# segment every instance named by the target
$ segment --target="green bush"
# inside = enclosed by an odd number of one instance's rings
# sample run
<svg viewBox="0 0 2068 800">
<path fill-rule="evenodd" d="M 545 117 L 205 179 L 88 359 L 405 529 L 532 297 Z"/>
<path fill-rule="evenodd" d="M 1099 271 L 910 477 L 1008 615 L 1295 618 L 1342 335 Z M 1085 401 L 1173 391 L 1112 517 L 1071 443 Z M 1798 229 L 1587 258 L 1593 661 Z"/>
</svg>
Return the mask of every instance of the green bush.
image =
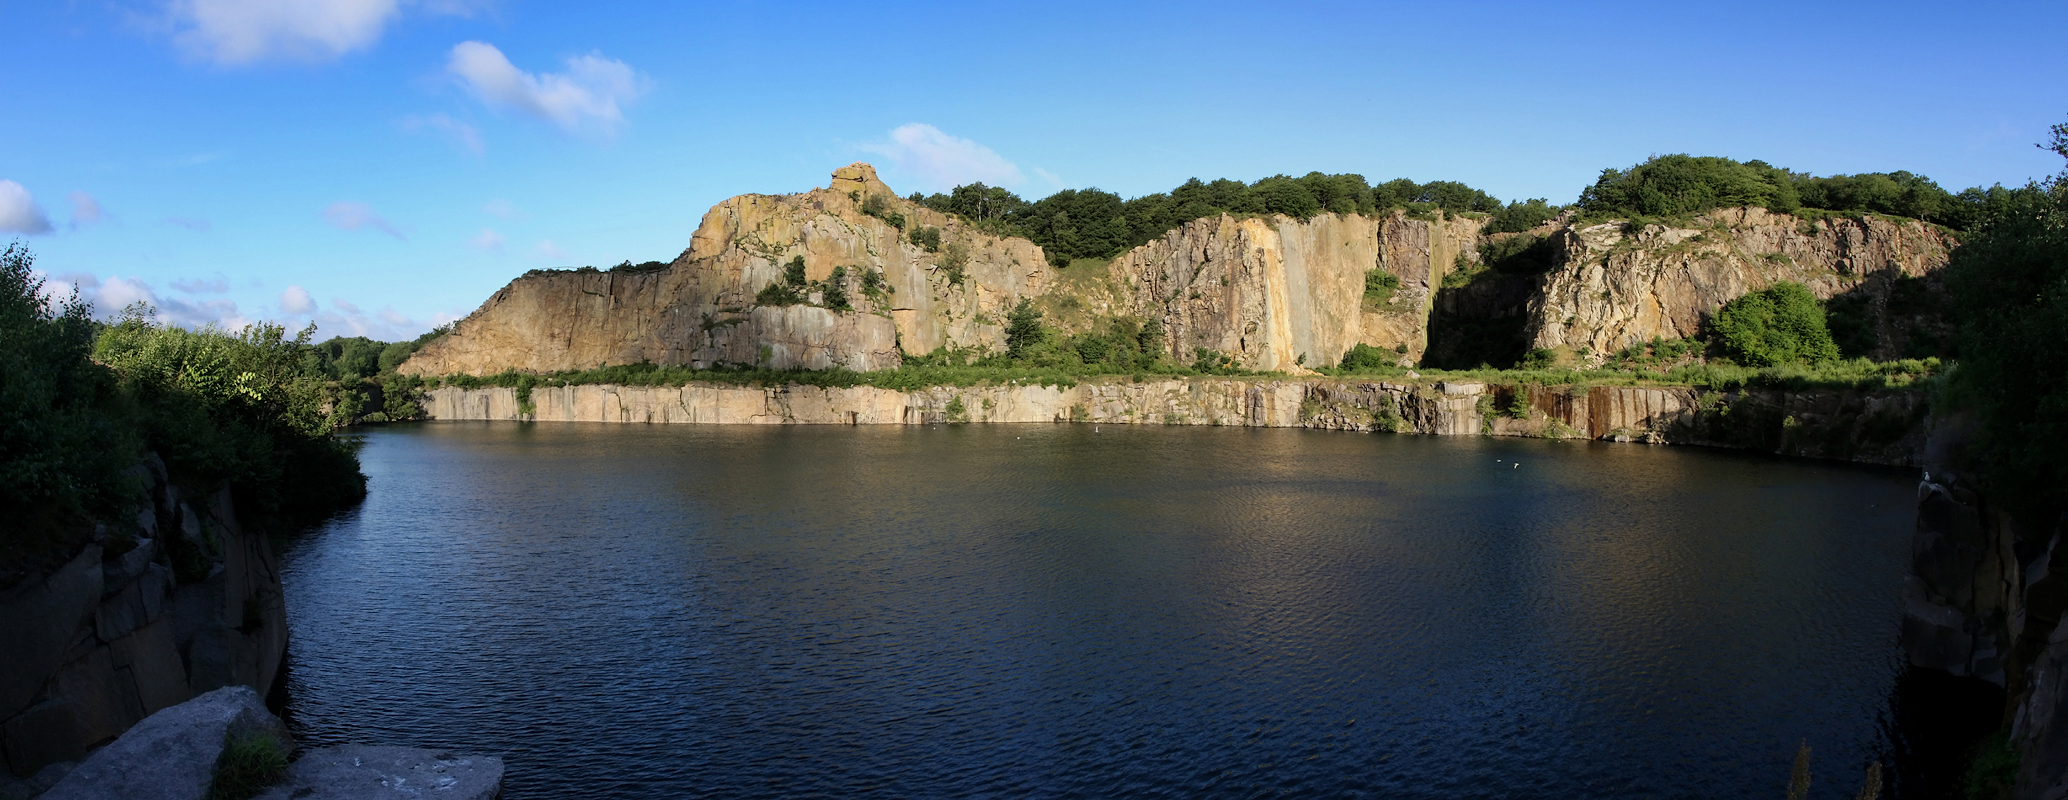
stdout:
<svg viewBox="0 0 2068 800">
<path fill-rule="evenodd" d="M 90 361 L 95 331 L 90 306 L 75 295 L 52 304 L 44 303 L 41 280 L 33 270 L 33 254 L 16 242 L 0 251 L 0 413 L 9 423 L 0 426 L 0 512 L 10 523 L 0 527 L 0 565 L 38 566 L 34 561 L 47 554 L 67 555 L 73 534 L 90 528 L 82 522 L 121 506 L 138 488 L 122 474 L 137 457 L 142 438 L 129 418 L 129 399 L 120 392 L 114 374 Z M 0 573 L 0 587 L 12 582 L 13 572 Z"/>
<path fill-rule="evenodd" d="M 290 340 L 278 325 L 258 324 L 234 334 L 214 329 L 191 331 L 155 325 L 149 306 L 131 306 L 113 326 L 96 326 L 89 305 L 75 297 L 46 303 L 28 249 L 13 243 L 0 252 L 0 410 L 11 422 L 0 427 L 0 510 L 12 523 L 0 528 L 0 585 L 75 550 L 95 521 L 130 522 L 142 487 L 132 468 L 148 450 L 160 454 L 176 481 L 202 492 L 228 485 L 248 523 L 293 523 L 314 518 L 365 495 L 352 446 L 330 438 L 335 383 L 303 373 L 309 330 Z"/>
<path fill-rule="evenodd" d="M 934 253 L 939 251 L 941 243 L 941 237 L 939 229 L 932 227 L 922 227 L 912 230 L 908 236 L 909 240 L 929 253 Z"/>
<path fill-rule="evenodd" d="M 1366 303 L 1374 307 L 1382 306 L 1390 300 L 1399 287 L 1399 278 L 1381 269 L 1374 268 L 1365 272 L 1365 287 L 1363 296 Z"/>
<path fill-rule="evenodd" d="M 1361 342 L 1354 345 L 1350 350 L 1346 351 L 1340 363 L 1340 369 L 1349 372 L 1361 372 L 1385 370 L 1393 368 L 1398 360 L 1396 355 Z"/>
<path fill-rule="evenodd" d="M 1795 363 L 1813 363 L 1838 360 L 1839 352 L 1827 326 L 1821 306 L 1803 285 L 1791 282 L 1780 282 L 1764 290 L 1747 294 L 1727 303 L 1715 313 L 1709 323 L 1725 355 L 1748 365 L 1766 367 Z"/>
<path fill-rule="evenodd" d="M 238 736 L 228 736 L 214 768 L 208 796 L 209 800 L 247 800 L 282 780 L 288 766 L 287 754 L 273 735 L 265 732 L 253 732 Z"/>
</svg>

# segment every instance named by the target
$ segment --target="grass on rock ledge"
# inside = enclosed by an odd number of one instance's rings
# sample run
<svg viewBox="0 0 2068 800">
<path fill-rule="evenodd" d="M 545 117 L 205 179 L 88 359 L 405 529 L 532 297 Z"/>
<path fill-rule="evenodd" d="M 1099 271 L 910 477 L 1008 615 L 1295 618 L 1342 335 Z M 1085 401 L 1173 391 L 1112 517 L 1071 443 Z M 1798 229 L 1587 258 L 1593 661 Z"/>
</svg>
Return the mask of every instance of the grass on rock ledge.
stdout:
<svg viewBox="0 0 2068 800">
<path fill-rule="evenodd" d="M 780 370 L 732 366 L 698 369 L 641 363 L 588 370 L 536 374 L 511 371 L 488 376 L 455 375 L 427 382 L 430 386 L 516 388 L 528 395 L 531 388 L 581 385 L 678 386 L 697 384 L 759 387 L 793 385 L 839 388 L 863 386 L 909 392 L 930 388 L 1020 384 L 1069 388 L 1083 382 L 1202 378 L 1233 378 L 1257 380 L 1298 380 L 1304 377 L 1281 372 L 1257 372 L 1224 367 L 1182 366 L 1160 361 L 1119 370 L 1106 364 L 1034 366 L 1005 363 L 945 364 L 912 363 L 897 369 L 863 372 L 841 368 Z M 1381 366 L 1317 369 L 1326 378 L 1427 384 L 1446 380 L 1467 380 L 1504 385 L 1697 387 L 1717 391 L 1736 391 L 1750 388 L 1796 390 L 1928 389 L 1948 367 L 1937 359 L 1878 362 L 1856 360 L 1757 368 L 1716 361 L 1659 369 L 1607 367 L 1588 369 L 1543 368 L 1444 370 Z"/>
</svg>

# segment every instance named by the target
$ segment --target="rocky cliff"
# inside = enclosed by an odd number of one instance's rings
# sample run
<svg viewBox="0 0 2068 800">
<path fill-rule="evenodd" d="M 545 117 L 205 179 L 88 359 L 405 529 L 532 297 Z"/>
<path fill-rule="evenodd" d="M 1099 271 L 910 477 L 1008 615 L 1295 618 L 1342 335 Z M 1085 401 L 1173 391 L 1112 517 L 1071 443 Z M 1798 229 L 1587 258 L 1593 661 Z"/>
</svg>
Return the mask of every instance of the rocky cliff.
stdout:
<svg viewBox="0 0 2068 800">
<path fill-rule="evenodd" d="M 547 372 L 640 362 L 705 367 L 725 362 L 773 367 L 876 369 L 896 367 L 903 352 L 926 352 L 944 345 L 999 346 L 1004 314 L 1020 297 L 1046 294 L 1055 274 L 1039 248 L 1023 239 L 991 236 L 952 217 L 899 200 L 866 163 L 836 170 L 829 186 L 793 196 L 743 195 L 711 208 L 691 237 L 691 246 L 664 270 L 651 273 L 568 271 L 533 273 L 514 281 L 403 365 L 402 372 L 420 375 L 487 374 L 511 370 Z M 801 257 L 809 282 L 840 281 L 854 310 L 837 310 L 811 304 L 777 306 L 756 304 L 756 293 L 783 280 L 783 267 Z M 940 230 L 940 244 L 931 251 L 912 241 L 908 233 L 923 226 Z M 876 216 L 862 212 L 872 200 L 884 207 Z"/>
<path fill-rule="evenodd" d="M 1254 370 L 1300 372 L 1302 367 L 1333 364 L 1359 342 L 1403 354 L 1402 363 L 1415 363 L 1427 347 L 1427 322 L 1434 288 L 1461 253 L 1476 258 L 1473 247 L 1484 221 L 1461 218 L 1411 219 L 1402 211 L 1376 217 L 1324 213 L 1303 221 L 1281 216 L 1240 219 L 1226 215 L 1191 221 L 1110 263 L 1110 284 L 1124 287 L 1127 299 L 1120 313 L 1162 320 L 1174 358 L 1188 362 L 1197 347 L 1233 355 L 1237 364 Z M 1375 271 L 1392 275 L 1399 287 L 1385 301 L 1366 301 L 1366 276 Z"/>
<path fill-rule="evenodd" d="M 1529 347 L 1569 349 L 1591 361 L 1653 338 L 1688 338 L 1697 334 L 1705 317 L 1730 300 L 1781 281 L 1801 282 L 1822 300 L 1854 291 L 1885 296 L 1894 278 L 1931 276 L 1945 264 L 1954 241 L 1942 230 L 1917 221 L 1875 217 L 1835 218 L 1812 222 L 1755 208 L 1722 209 L 1696 218 L 1689 227 L 1614 222 L 1583 227 L 1560 227 L 1548 234 L 1558 238 L 1557 266 L 1541 278 L 1530 297 L 1522 335 Z"/>
<path fill-rule="evenodd" d="M 1820 297 L 1854 300 L 1878 356 L 1899 355 L 1905 322 L 1888 312 L 1900 280 L 1931 278 L 1954 244 L 1944 231 L 1919 222 L 1869 216 L 1809 220 L 1753 208 L 1719 210 L 1676 225 L 1611 223 L 1576 227 L 1567 218 L 1525 235 L 1550 239 L 1547 262 L 1528 272 L 1483 268 L 1484 216 L 1321 214 L 1311 218 L 1219 216 L 1190 221 L 1109 261 L 1053 268 L 1039 247 L 899 199 L 865 163 L 836 170 L 828 187 L 794 195 L 743 195 L 707 212 L 682 255 L 660 272 L 538 271 L 514 281 L 403 365 L 404 373 L 428 376 L 574 370 L 645 361 L 666 365 L 885 369 L 941 346 L 1000 348 L 1006 311 L 1023 298 L 1038 299 L 1061 330 L 1084 330 L 1117 316 L 1162 322 L 1171 356 L 1187 364 L 1198 347 L 1222 352 L 1246 369 L 1300 373 L 1305 366 L 1333 364 L 1358 343 L 1396 352 L 1401 364 L 1500 365 L 1531 348 L 1565 350 L 1592 364 L 1633 343 L 1696 336 L 1705 317 L 1730 299 L 1781 281 L 1801 281 Z M 763 304 L 756 297 L 799 258 L 813 290 L 840 284 L 854 308 L 830 308 L 822 295 L 798 305 Z M 1390 276 L 1395 289 L 1367 297 L 1366 275 Z M 940 243 L 915 244 L 912 232 L 937 229 Z M 1473 277 L 1446 287 L 1445 277 L 1461 267 Z"/>
<path fill-rule="evenodd" d="M 1924 478 L 1919 484 L 1917 526 L 1914 533 L 1912 575 L 1905 580 L 1902 647 L 1911 665 L 1985 682 L 2004 688 L 2003 724 L 2009 728 L 2011 746 L 2022 755 L 2014 797 L 2053 800 L 2068 797 L 2068 618 L 2068 516 L 2038 524 L 2012 517 L 1973 486 L 1959 470 L 1961 451 L 1972 430 L 1957 416 L 1938 425 L 1927 448 Z"/>
<path fill-rule="evenodd" d="M 132 530 L 108 530 L 63 567 L 0 593 L 0 639 L 8 652 L 0 661 L 0 745 L 8 770 L 25 778 L 49 763 L 75 760 L 153 713 L 222 686 L 240 685 L 268 691 L 278 674 L 288 638 L 277 562 L 265 537 L 241 527 L 227 489 L 199 497 L 182 492 L 155 457 L 137 469 L 150 494 Z"/>
</svg>

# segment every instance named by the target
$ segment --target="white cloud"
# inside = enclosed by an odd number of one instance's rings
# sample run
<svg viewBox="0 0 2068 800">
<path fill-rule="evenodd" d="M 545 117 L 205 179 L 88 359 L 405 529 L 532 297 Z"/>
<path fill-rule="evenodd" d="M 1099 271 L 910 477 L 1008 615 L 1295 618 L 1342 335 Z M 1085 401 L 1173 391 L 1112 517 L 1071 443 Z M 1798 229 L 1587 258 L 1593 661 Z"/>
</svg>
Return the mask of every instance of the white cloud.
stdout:
<svg viewBox="0 0 2068 800">
<path fill-rule="evenodd" d="M 213 279 L 191 279 L 175 280 L 172 285 L 173 289 L 180 292 L 190 294 L 215 293 L 225 293 L 229 291 L 229 282 L 226 277 L 219 275 Z"/>
<path fill-rule="evenodd" d="M 50 233 L 52 229 L 48 217 L 27 189 L 20 184 L 11 180 L 0 180 L 0 232 L 34 235 Z"/>
<path fill-rule="evenodd" d="M 341 201 L 328 206 L 321 215 L 333 226 L 346 231 L 356 231 L 368 228 L 386 233 L 395 238 L 406 241 L 406 236 L 394 226 L 374 212 L 370 206 L 359 203 Z"/>
<path fill-rule="evenodd" d="M 549 240 L 540 240 L 535 249 L 538 256 L 549 260 L 563 261 L 567 259 L 567 254 Z"/>
<path fill-rule="evenodd" d="M 523 212 L 507 200 L 495 199 L 484 204 L 482 211 L 490 215 L 505 219 L 515 219 L 523 216 Z"/>
<path fill-rule="evenodd" d="M 239 65 L 268 60 L 325 61 L 371 46 L 400 11 L 398 0 L 173 0 L 170 7 L 175 43 L 190 56 L 222 65 Z"/>
<path fill-rule="evenodd" d="M 81 226 L 94 224 L 103 221 L 105 215 L 97 200 L 84 191 L 73 191 L 69 197 L 72 203 L 71 227 L 75 229 Z"/>
<path fill-rule="evenodd" d="M 44 291 L 45 298 L 64 298 L 76 291 L 80 298 L 92 304 L 95 316 L 104 320 L 113 318 L 132 303 L 143 302 L 154 308 L 154 322 L 190 328 L 214 325 L 233 331 L 247 327 L 252 321 L 240 312 L 235 302 L 229 300 L 193 301 L 159 297 L 149 285 L 138 278 L 110 277 L 104 280 L 86 272 L 46 276 Z"/>
<path fill-rule="evenodd" d="M 180 216 L 171 216 L 163 219 L 164 223 L 199 232 L 206 232 L 212 230 L 212 225 L 210 221 L 204 218 Z"/>
<path fill-rule="evenodd" d="M 301 315 L 313 313 L 317 308 L 316 302 L 305 288 L 296 285 L 291 285 L 279 295 L 280 308 L 283 313 L 291 315 Z"/>
<path fill-rule="evenodd" d="M 404 130 L 413 132 L 421 130 L 429 130 L 444 134 L 469 153 L 478 156 L 485 152 L 485 145 L 479 130 L 473 125 L 456 120 L 445 114 L 440 113 L 427 116 L 415 116 L 405 117 L 400 124 Z"/>
<path fill-rule="evenodd" d="M 491 229 L 483 228 L 479 235 L 470 239 L 469 243 L 478 248 L 485 251 L 498 253 L 502 251 L 505 243 L 504 237 Z"/>
<path fill-rule="evenodd" d="M 929 124 L 909 123 L 890 131 L 888 141 L 863 145 L 860 149 L 886 156 L 898 170 L 909 175 L 930 191 L 945 191 L 959 185 L 980 181 L 992 185 L 1018 185 L 1026 179 L 1018 167 L 989 148 L 970 140 L 954 137 Z"/>
<path fill-rule="evenodd" d="M 609 139 L 626 123 L 621 110 L 644 92 L 646 80 L 624 62 L 591 55 L 568 58 L 566 73 L 526 73 L 514 66 L 498 48 L 484 42 L 468 41 L 455 45 L 450 54 L 447 71 L 471 92 L 489 106 L 511 108 L 553 124 L 572 134 L 587 134 Z"/>
<path fill-rule="evenodd" d="M 331 302 L 333 307 L 348 314 L 360 315 L 361 311 L 355 304 L 341 298 L 334 298 Z"/>
</svg>

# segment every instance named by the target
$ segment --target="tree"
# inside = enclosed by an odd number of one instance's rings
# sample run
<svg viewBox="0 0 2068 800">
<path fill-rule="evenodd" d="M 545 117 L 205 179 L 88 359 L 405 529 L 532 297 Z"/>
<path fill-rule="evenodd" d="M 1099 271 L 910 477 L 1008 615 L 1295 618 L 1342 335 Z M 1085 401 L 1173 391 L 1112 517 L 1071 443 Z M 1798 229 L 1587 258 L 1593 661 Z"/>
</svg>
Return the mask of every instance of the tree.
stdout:
<svg viewBox="0 0 2068 800">
<path fill-rule="evenodd" d="M 1046 331 L 1042 323 L 1042 312 L 1035 308 L 1028 298 L 1022 297 L 1017 305 L 1008 315 L 1008 324 L 1006 332 L 1008 357 L 1017 359 L 1023 357 L 1030 349 L 1039 345 L 1046 339 Z"/>
<path fill-rule="evenodd" d="M 1976 222 L 1977 231 L 1953 252 L 1944 275 L 1961 328 L 1959 365 L 1950 378 L 1955 396 L 1975 411 L 1980 430 L 1977 445 L 1985 479 L 2000 490 L 1997 501 L 2035 521 L 2050 520 L 2068 503 L 2068 385 L 2068 169 L 2048 181 L 2005 193 L 1989 216 Z M 2053 126 L 2051 140 L 2042 147 L 2068 158 L 2068 124 Z"/>
<path fill-rule="evenodd" d="M 1750 293 L 1726 303 L 1712 318 L 1711 325 L 1720 345 L 1730 357 L 1748 365 L 1765 367 L 1793 363 L 1833 361 L 1839 359 L 1839 353 L 1827 326 L 1823 310 L 1814 296 L 1800 283 L 1781 282 L 1761 291 Z"/>
</svg>

